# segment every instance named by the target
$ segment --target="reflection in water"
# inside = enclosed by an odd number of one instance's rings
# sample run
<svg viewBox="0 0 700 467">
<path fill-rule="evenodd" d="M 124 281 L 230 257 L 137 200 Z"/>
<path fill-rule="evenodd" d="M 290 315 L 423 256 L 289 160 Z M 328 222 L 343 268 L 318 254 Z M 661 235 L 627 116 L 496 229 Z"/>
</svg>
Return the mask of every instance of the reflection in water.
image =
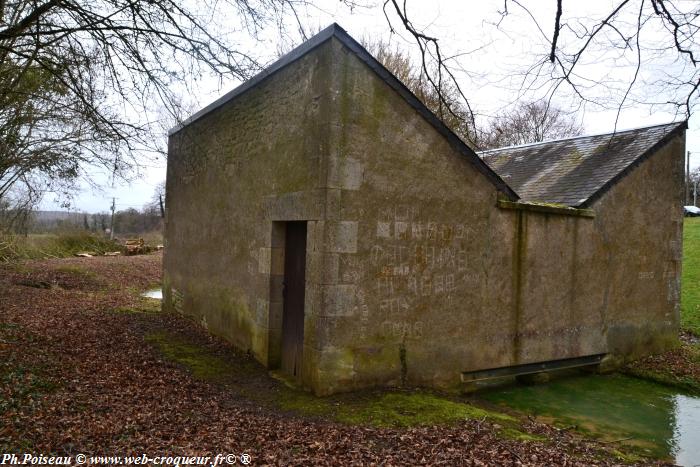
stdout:
<svg viewBox="0 0 700 467">
<path fill-rule="evenodd" d="M 581 430 L 610 441 L 615 441 L 634 446 L 646 454 L 655 457 L 670 459 L 681 465 L 700 465 L 700 398 L 683 395 L 671 388 L 640 379 L 617 375 L 604 376 L 598 375 L 587 375 L 554 379 L 548 384 L 533 386 L 511 386 L 483 393 L 482 397 L 493 402 L 577 427 Z"/>
<path fill-rule="evenodd" d="M 700 464 L 700 398 L 681 395 L 674 396 L 675 406 L 675 426 L 674 435 L 675 461 L 681 465 L 695 465 Z"/>
<path fill-rule="evenodd" d="M 158 289 L 153 289 L 146 292 L 142 294 L 142 296 L 150 298 L 162 300 L 162 289 L 160 288 L 156 288 Z"/>
</svg>

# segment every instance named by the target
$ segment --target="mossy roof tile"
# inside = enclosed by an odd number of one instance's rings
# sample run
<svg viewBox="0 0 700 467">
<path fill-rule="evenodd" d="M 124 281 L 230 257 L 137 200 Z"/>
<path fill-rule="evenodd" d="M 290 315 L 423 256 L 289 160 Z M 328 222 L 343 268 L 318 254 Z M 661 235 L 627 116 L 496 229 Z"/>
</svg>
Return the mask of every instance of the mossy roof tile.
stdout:
<svg viewBox="0 0 700 467">
<path fill-rule="evenodd" d="M 523 201 L 558 203 L 573 207 L 587 207 L 627 174 L 631 169 L 656 151 L 673 137 L 687 127 L 687 122 L 677 122 L 606 134 L 580 137 L 496 149 L 482 152 L 482 158 L 505 182 L 515 190 Z"/>
</svg>

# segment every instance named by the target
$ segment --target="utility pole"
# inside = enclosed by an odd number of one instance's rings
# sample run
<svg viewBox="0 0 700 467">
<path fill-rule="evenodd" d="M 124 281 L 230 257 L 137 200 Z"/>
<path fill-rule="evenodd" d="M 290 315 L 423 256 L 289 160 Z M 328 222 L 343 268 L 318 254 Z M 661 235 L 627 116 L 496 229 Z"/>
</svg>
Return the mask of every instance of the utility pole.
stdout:
<svg viewBox="0 0 700 467">
<path fill-rule="evenodd" d="M 690 155 L 690 151 L 687 151 L 686 160 L 686 173 L 685 194 L 685 205 L 689 205 L 690 187 L 690 172 L 689 167 Z"/>
<path fill-rule="evenodd" d="M 165 217 L 164 206 L 162 194 L 159 194 L 159 204 L 161 216 L 163 218 Z"/>
<path fill-rule="evenodd" d="M 693 205 L 696 206 L 697 206 L 697 191 L 698 183 L 700 180 L 700 179 L 696 179 L 694 183 Z"/>
<path fill-rule="evenodd" d="M 111 241 L 114 237 L 114 219 L 116 204 L 115 205 L 116 198 L 113 197 L 113 199 L 111 207 L 111 211 L 110 232 L 110 239 Z"/>
</svg>

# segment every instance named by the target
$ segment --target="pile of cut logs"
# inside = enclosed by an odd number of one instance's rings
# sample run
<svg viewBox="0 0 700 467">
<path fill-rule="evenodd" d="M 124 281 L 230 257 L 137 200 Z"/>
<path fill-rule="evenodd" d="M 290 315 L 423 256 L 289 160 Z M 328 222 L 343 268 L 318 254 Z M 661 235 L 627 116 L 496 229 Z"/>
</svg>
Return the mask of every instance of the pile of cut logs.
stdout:
<svg viewBox="0 0 700 467">
<path fill-rule="evenodd" d="M 145 244 L 144 239 L 141 238 L 137 239 L 132 239 L 126 240 L 125 245 L 125 255 L 133 255 L 142 254 L 148 252 L 148 250 Z"/>
<path fill-rule="evenodd" d="M 139 238 L 135 239 L 129 239 L 125 241 L 122 251 L 103 252 L 103 256 L 118 256 L 123 254 L 128 256 L 149 253 L 153 251 L 158 251 L 164 249 L 163 245 L 152 246 L 146 245 L 143 238 Z M 80 252 L 75 254 L 75 256 L 82 257 L 87 257 L 100 256 L 100 253 L 94 252 Z"/>
</svg>

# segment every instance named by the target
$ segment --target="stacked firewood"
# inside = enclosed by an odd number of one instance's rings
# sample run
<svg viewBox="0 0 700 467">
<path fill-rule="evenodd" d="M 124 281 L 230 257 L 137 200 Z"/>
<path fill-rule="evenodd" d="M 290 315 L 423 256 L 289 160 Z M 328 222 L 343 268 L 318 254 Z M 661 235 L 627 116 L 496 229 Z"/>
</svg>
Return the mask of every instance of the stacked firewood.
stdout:
<svg viewBox="0 0 700 467">
<path fill-rule="evenodd" d="M 132 239 L 126 240 L 125 245 L 125 255 L 134 255 L 143 254 L 149 251 L 148 250 L 145 244 L 144 239 L 140 238 L 136 239 Z"/>
</svg>

